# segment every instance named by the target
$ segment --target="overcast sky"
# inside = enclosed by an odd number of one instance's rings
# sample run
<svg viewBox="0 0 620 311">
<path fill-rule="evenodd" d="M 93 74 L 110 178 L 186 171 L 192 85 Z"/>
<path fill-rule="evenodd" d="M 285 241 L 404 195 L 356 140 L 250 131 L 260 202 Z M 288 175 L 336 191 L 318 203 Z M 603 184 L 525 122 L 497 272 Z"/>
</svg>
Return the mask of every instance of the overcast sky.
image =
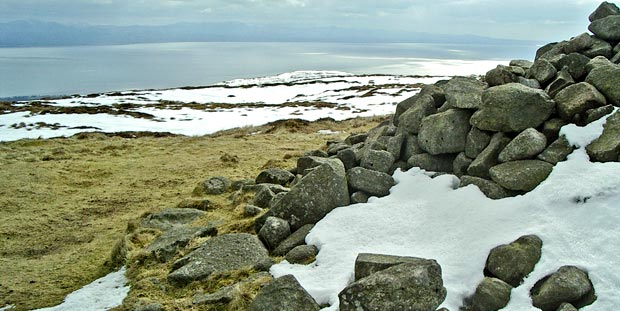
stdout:
<svg viewBox="0 0 620 311">
<path fill-rule="evenodd" d="M 553 41 L 563 40 L 587 31 L 588 15 L 600 4 L 598 0 L 312 0 L 0 0 L 0 22 L 19 20 L 38 20 L 77 24 L 136 25 L 157 25 L 181 22 L 203 22 L 230 21 L 248 23 L 293 23 L 309 27 L 316 26 L 334 26 L 358 29 L 370 28 L 452 34 L 474 34 L 491 37 Z"/>
</svg>

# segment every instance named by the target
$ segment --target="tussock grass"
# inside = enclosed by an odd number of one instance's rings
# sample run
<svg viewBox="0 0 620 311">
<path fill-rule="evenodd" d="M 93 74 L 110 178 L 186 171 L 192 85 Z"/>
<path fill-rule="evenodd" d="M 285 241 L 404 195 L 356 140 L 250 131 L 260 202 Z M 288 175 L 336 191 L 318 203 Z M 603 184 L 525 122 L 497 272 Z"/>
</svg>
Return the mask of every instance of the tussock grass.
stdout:
<svg viewBox="0 0 620 311">
<path fill-rule="evenodd" d="M 162 302 L 171 310 L 198 310 L 187 300 L 193 292 L 211 290 L 212 282 L 198 283 L 182 289 L 171 290 L 165 282 L 169 267 L 150 259 L 141 249 L 160 233 L 155 230 L 145 230 L 136 223 L 139 216 L 203 198 L 192 196 L 192 191 L 198 183 L 212 176 L 225 176 L 233 180 L 253 178 L 265 167 L 293 167 L 297 158 L 307 150 L 323 148 L 327 139 L 344 138 L 350 134 L 365 132 L 386 118 L 368 118 L 336 122 L 329 120 L 314 122 L 286 121 L 260 127 L 247 127 L 200 137 L 142 137 L 131 139 L 92 133 L 64 139 L 24 140 L 0 144 L 0 306 L 14 304 L 17 311 L 56 305 L 68 294 L 123 264 L 127 265 L 133 288 L 129 300 Z M 211 202 L 205 216 L 197 221 L 198 225 L 214 221 L 221 221 L 220 233 L 251 232 L 253 221 L 242 217 L 242 203 L 252 198 L 244 193 L 231 202 L 229 194 L 206 198 Z M 254 295 L 258 287 L 249 284 L 247 289 L 240 290 L 239 300 L 230 304 L 241 309 Z M 336 135 L 321 135 L 316 132 L 323 129 L 342 132 Z M 240 276 L 226 276 L 227 282 L 236 280 Z M 198 243 L 194 240 L 191 245 L 197 247 Z"/>
</svg>

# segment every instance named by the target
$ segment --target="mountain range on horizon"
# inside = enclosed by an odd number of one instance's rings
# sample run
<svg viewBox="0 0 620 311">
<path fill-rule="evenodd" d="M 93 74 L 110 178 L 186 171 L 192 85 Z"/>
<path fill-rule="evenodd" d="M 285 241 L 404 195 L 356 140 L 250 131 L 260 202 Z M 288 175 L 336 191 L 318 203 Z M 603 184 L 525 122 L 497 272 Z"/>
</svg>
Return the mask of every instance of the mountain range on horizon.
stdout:
<svg viewBox="0 0 620 311">
<path fill-rule="evenodd" d="M 140 43 L 195 42 L 331 42 L 354 43 L 441 43 L 466 44 L 530 45 L 540 43 L 535 41 L 494 38 L 475 35 L 454 35 L 409 31 L 385 31 L 366 29 L 356 29 L 333 27 L 309 27 L 287 24 L 250 24 L 231 22 L 179 23 L 159 26 L 141 25 L 129 26 L 61 24 L 61 23 L 32 20 L 28 21 L 20 20 L 0 23 L 0 47 L 31 47 L 133 44 Z"/>
</svg>

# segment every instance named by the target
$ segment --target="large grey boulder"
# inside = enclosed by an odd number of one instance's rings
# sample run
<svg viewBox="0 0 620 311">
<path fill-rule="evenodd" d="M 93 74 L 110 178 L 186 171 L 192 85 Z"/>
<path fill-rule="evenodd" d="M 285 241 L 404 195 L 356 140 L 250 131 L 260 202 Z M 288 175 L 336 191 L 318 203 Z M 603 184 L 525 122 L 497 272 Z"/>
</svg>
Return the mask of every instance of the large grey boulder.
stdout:
<svg viewBox="0 0 620 311">
<path fill-rule="evenodd" d="M 461 176 L 460 181 L 459 187 L 464 187 L 469 185 L 473 185 L 477 186 L 484 195 L 491 199 L 500 199 L 505 198 L 510 196 L 510 192 L 500 186 L 496 183 L 492 181 L 485 179 L 473 176 L 463 175 L 465 176 Z"/>
<path fill-rule="evenodd" d="M 417 136 L 413 135 L 408 135 L 405 137 L 402 155 L 402 158 L 406 160 L 407 159 L 416 154 L 421 154 L 426 152 L 419 146 L 419 144 Z"/>
<path fill-rule="evenodd" d="M 605 17 L 598 19 L 594 21 L 589 25 L 588 29 L 598 37 L 604 40 L 612 42 L 616 42 L 620 41 L 620 15 L 610 15 Z"/>
<path fill-rule="evenodd" d="M 561 118 L 569 122 L 573 122 L 582 117 L 586 110 L 603 106 L 606 104 L 605 96 L 601 93 L 592 85 L 586 82 L 582 82 L 567 87 L 558 93 L 555 98 L 557 107 L 557 111 Z"/>
<path fill-rule="evenodd" d="M 598 56 L 591 59 L 586 66 L 586 70 L 588 74 L 595 68 L 601 67 L 604 66 L 611 66 L 615 65 L 611 62 L 610 62 L 608 58 L 602 56 Z"/>
<path fill-rule="evenodd" d="M 395 160 L 394 156 L 390 152 L 381 150 L 368 150 L 361 159 L 360 166 L 364 168 L 385 173 L 389 172 L 391 167 Z"/>
<path fill-rule="evenodd" d="M 298 282 L 293 275 L 285 275 L 275 280 L 261 289 L 253 301 L 248 310 L 251 311 L 319 311 L 320 307 L 302 286 Z"/>
<path fill-rule="evenodd" d="M 347 176 L 348 184 L 352 189 L 362 191 L 375 196 L 385 196 L 389 194 L 389 190 L 395 183 L 393 177 L 385 173 L 375 171 L 360 167 L 355 167 L 347 172 Z"/>
<path fill-rule="evenodd" d="M 193 252 L 178 260 L 173 265 L 173 271 L 169 274 L 167 278 L 170 283 L 176 286 L 182 286 L 191 282 L 204 279 L 213 274 L 225 273 L 241 269 L 263 267 L 271 261 L 267 250 L 256 236 L 245 233 L 237 233 L 223 235 L 211 238 L 205 242 Z"/>
<path fill-rule="evenodd" d="M 273 201 L 277 194 L 288 191 L 289 189 L 277 184 L 259 184 L 253 187 L 256 191 L 256 193 L 253 202 L 255 206 L 262 208 L 270 207 L 272 201 Z"/>
<path fill-rule="evenodd" d="M 555 65 L 557 69 L 561 70 L 562 68 L 567 67 L 570 74 L 573 78 L 573 80 L 579 80 L 585 75 L 586 71 L 586 66 L 589 62 L 590 58 L 578 53 L 571 53 L 566 55 L 559 59 Z"/>
<path fill-rule="evenodd" d="M 349 285 L 339 294 L 340 306 L 340 311 L 360 311 L 367 310 L 398 311 L 402 310 L 417 311 L 435 311 L 445 298 L 446 294 L 441 275 L 441 268 L 436 262 L 432 261 L 427 263 L 403 263 L 372 274 Z"/>
<path fill-rule="evenodd" d="M 506 189 L 518 191 L 528 191 L 532 190 L 548 177 L 553 168 L 553 165 L 547 162 L 536 160 L 522 160 L 518 161 L 508 162 L 494 166 L 489 170 L 489 174 L 493 181 L 494 181 Z"/>
<path fill-rule="evenodd" d="M 499 154 L 498 159 L 501 162 L 505 162 L 533 158 L 544 150 L 547 145 L 547 141 L 546 136 L 533 128 L 529 128 L 518 134 Z"/>
<path fill-rule="evenodd" d="M 421 96 L 425 95 L 429 95 L 433 98 L 435 103 L 435 107 L 439 107 L 446 101 L 445 94 L 444 90 L 440 87 L 437 85 L 434 84 L 430 85 L 424 85 L 421 89 L 419 93 Z"/>
<path fill-rule="evenodd" d="M 485 80 L 490 87 L 505 84 L 514 82 L 518 82 L 518 76 L 511 71 L 507 66 L 499 65 L 496 68 L 492 69 L 485 74 Z"/>
<path fill-rule="evenodd" d="M 482 96 L 482 104 L 479 110 L 472 115 L 470 123 L 478 129 L 499 132 L 519 132 L 531 127 L 537 127 L 549 118 L 555 107 L 555 103 L 543 91 L 527 87 L 517 83 L 512 83 L 489 88 L 485 90 Z"/>
<path fill-rule="evenodd" d="M 417 134 L 423 118 L 432 114 L 436 113 L 435 101 L 432 96 L 428 95 L 422 95 L 424 96 L 417 97 L 412 106 L 400 115 L 397 122 L 399 129 L 406 133 L 413 134 Z"/>
<path fill-rule="evenodd" d="M 454 108 L 473 109 L 478 108 L 481 102 L 481 95 L 486 85 L 482 82 L 474 78 L 464 77 L 454 77 L 445 84 L 440 87 L 445 91 L 446 102 L 449 106 Z"/>
<path fill-rule="evenodd" d="M 519 286 L 525 277 L 533 271 L 534 267 L 541 257 L 542 241 L 540 238 L 534 235 L 527 235 L 519 238 L 515 241 L 507 245 L 501 245 L 492 249 L 487 257 L 485 269 L 485 274 L 491 276 L 498 278 L 514 287 Z"/>
<path fill-rule="evenodd" d="M 462 109 L 451 109 L 447 111 L 429 116 L 423 119 L 418 136 L 418 143 L 422 149 L 433 155 L 464 152 L 467 135 L 471 128 L 469 121 L 471 115 L 470 111 Z"/>
<path fill-rule="evenodd" d="M 281 242 L 289 236 L 290 236 L 291 232 L 289 224 L 284 220 L 280 218 L 274 217 L 267 217 L 266 221 L 258 233 L 259 238 L 260 238 L 268 249 L 275 249 L 279 244 Z"/>
<path fill-rule="evenodd" d="M 588 277 L 587 273 L 574 266 L 563 266 L 556 272 L 544 278 L 535 284 L 530 292 L 534 306 L 544 311 L 556 311 L 562 303 L 569 303 L 578 308 L 591 304 L 595 300 L 594 289 L 592 283 Z"/>
<path fill-rule="evenodd" d="M 365 253 L 361 253 L 356 257 L 354 273 L 355 275 L 354 280 L 356 281 L 369 276 L 375 273 L 403 263 L 409 263 L 421 265 L 435 265 L 437 264 L 435 260 L 414 257 L 379 254 Z"/>
<path fill-rule="evenodd" d="M 602 162 L 618 161 L 620 152 L 620 112 L 616 112 L 608 118 L 604 126 L 603 133 L 585 148 L 588 154 L 593 161 Z"/>
<path fill-rule="evenodd" d="M 286 170 L 278 168 L 270 168 L 263 171 L 256 177 L 255 184 L 265 183 L 278 184 L 284 186 L 293 180 L 295 176 L 290 172 Z"/>
<path fill-rule="evenodd" d="M 205 214 L 205 212 L 201 210 L 190 208 L 167 208 L 158 213 L 150 214 L 143 218 L 141 222 L 141 226 L 149 228 L 153 228 L 163 230 L 167 230 L 177 226 L 188 224 Z"/>
<path fill-rule="evenodd" d="M 620 66 L 614 65 L 609 65 L 605 66 L 600 66 L 592 69 L 586 78 L 586 82 L 597 88 L 606 98 L 607 102 L 616 106 L 620 106 Z"/>
<path fill-rule="evenodd" d="M 607 59 L 612 57 L 613 53 L 613 48 L 610 43 L 601 39 L 596 37 L 592 37 L 592 45 L 587 49 L 581 52 L 585 56 L 590 58 L 603 57 Z M 590 71 L 587 69 L 586 67 L 586 71 Z"/>
<path fill-rule="evenodd" d="M 569 53 L 581 52 L 592 47 L 595 41 L 595 39 L 590 34 L 586 33 L 581 34 L 576 36 L 570 39 L 567 43 L 564 48 L 565 53 Z"/>
<path fill-rule="evenodd" d="M 552 143 L 541 153 L 537 157 L 537 159 L 545 161 L 554 165 L 560 162 L 565 160 L 569 154 L 573 152 L 574 148 L 568 141 L 564 135 L 561 135 L 557 140 Z"/>
<path fill-rule="evenodd" d="M 186 246 L 193 238 L 198 237 L 213 236 L 217 235 L 218 229 L 212 225 L 205 227 L 190 227 L 184 226 L 174 227 L 165 232 L 154 240 L 146 247 L 146 251 L 152 254 L 157 259 L 162 262 L 166 262 L 172 259 L 180 249 Z"/>
<path fill-rule="evenodd" d="M 603 1 L 597 8 L 594 12 L 589 15 L 589 21 L 593 21 L 612 15 L 619 15 L 620 13 L 620 9 L 613 3 L 609 3 L 611 2 Z"/>
<path fill-rule="evenodd" d="M 512 288 L 510 285 L 499 279 L 495 278 L 485 277 L 481 283 L 477 287 L 474 295 L 472 299 L 472 311 L 492 311 L 499 310 L 505 307 L 509 303 Z"/>
<path fill-rule="evenodd" d="M 537 59 L 534 63 L 530 69 L 527 77 L 535 79 L 542 85 L 546 84 L 548 82 L 553 80 L 556 76 L 557 70 L 548 60 L 544 59 Z"/>
<path fill-rule="evenodd" d="M 477 157 L 488 145 L 491 139 L 491 133 L 479 130 L 475 127 L 472 127 L 466 138 L 465 153 L 466 156 L 473 159 Z"/>
<path fill-rule="evenodd" d="M 273 216 L 284 219 L 290 224 L 291 230 L 296 230 L 302 226 L 308 224 L 313 224 L 319 221 L 328 213 L 336 207 L 344 206 L 349 204 L 349 194 L 346 173 L 343 165 L 341 161 L 337 159 L 324 159 L 324 163 L 311 170 L 294 186 L 266 213 L 257 219 L 255 225 L 255 229 L 260 230 L 268 217 Z"/>
<path fill-rule="evenodd" d="M 500 153 L 506 147 L 510 140 L 505 134 L 500 132 L 493 135 L 490 142 L 486 148 L 475 158 L 468 168 L 467 173 L 469 175 L 484 178 L 489 178 L 489 171 L 491 167 L 495 166 L 498 162 L 498 157 Z"/>
<path fill-rule="evenodd" d="M 449 154 L 433 155 L 425 153 L 411 156 L 407 162 L 407 167 L 410 168 L 417 167 L 424 170 L 428 171 L 439 172 L 445 172 L 449 173 L 453 171 L 453 162 L 458 154 Z"/>
</svg>

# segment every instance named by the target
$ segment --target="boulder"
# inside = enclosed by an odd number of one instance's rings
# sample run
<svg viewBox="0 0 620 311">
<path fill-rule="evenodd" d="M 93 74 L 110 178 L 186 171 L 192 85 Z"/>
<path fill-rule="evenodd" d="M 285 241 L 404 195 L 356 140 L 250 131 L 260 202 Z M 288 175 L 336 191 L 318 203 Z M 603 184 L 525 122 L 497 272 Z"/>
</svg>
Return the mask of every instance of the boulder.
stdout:
<svg viewBox="0 0 620 311">
<path fill-rule="evenodd" d="M 187 208 L 167 208 L 158 213 L 150 214 L 143 218 L 141 222 L 141 226 L 149 228 L 153 228 L 163 230 L 167 230 L 173 227 L 188 224 L 205 214 L 205 212 L 197 209 Z"/>
<path fill-rule="evenodd" d="M 575 81 L 580 80 L 586 73 L 586 66 L 589 62 L 590 58 L 578 53 L 571 53 L 566 55 L 559 59 L 555 65 L 556 69 L 560 70 L 565 67 L 567 67 L 570 74 Z"/>
<path fill-rule="evenodd" d="M 550 163 L 538 160 L 521 160 L 519 161 L 507 162 L 494 166 L 489 170 L 489 174 L 493 181 L 494 181 L 506 189 L 518 191 L 528 191 L 532 190 L 548 177 L 554 167 Z"/>
<path fill-rule="evenodd" d="M 475 127 L 472 127 L 466 138 L 465 155 L 470 158 L 475 159 L 488 145 L 491 139 L 491 133 L 479 130 Z"/>
<path fill-rule="evenodd" d="M 532 128 L 528 128 L 516 136 L 499 154 L 498 159 L 500 162 L 504 162 L 527 159 L 533 158 L 544 150 L 548 144 L 545 135 Z"/>
<path fill-rule="evenodd" d="M 271 262 L 267 250 L 256 236 L 245 233 L 237 233 L 233 234 L 227 234 L 211 238 L 205 242 L 194 251 L 182 258 L 176 261 L 173 265 L 173 270 L 167 277 L 168 281 L 175 286 L 182 286 L 191 282 L 204 279 L 214 274 L 226 273 L 245 268 L 264 267 L 267 262 Z"/>
<path fill-rule="evenodd" d="M 556 311 L 577 311 L 579 310 L 572 305 L 573 304 L 567 303 L 562 303 L 558 308 Z"/>
<path fill-rule="evenodd" d="M 495 166 L 498 162 L 498 156 L 510 141 L 510 139 L 500 132 L 493 135 L 490 142 L 486 148 L 475 158 L 468 168 L 467 173 L 469 175 L 484 178 L 489 178 L 489 171 L 491 167 Z"/>
<path fill-rule="evenodd" d="M 307 156 L 321 157 L 325 158 L 329 156 L 327 153 L 327 152 L 320 150 L 313 150 L 305 152 L 304 153 L 304 157 Z"/>
<path fill-rule="evenodd" d="M 482 130 L 501 132 L 520 132 L 530 127 L 537 127 L 549 118 L 555 107 L 555 103 L 541 90 L 530 88 L 517 83 L 512 83 L 489 88 L 485 90 L 482 96 L 482 104 L 479 110 L 473 114 L 470 121 L 472 125 Z"/>
<path fill-rule="evenodd" d="M 544 311 L 556 311 L 562 303 L 569 303 L 578 308 L 591 304 L 595 300 L 594 289 L 587 273 L 576 267 L 572 266 L 563 266 L 554 273 L 544 278 L 536 283 L 530 292 L 532 298 L 532 302 L 534 306 Z"/>
<path fill-rule="evenodd" d="M 432 114 L 436 113 L 435 101 L 432 96 L 428 95 L 423 95 L 416 98 L 411 107 L 401 114 L 398 119 L 398 128 L 406 133 L 413 134 L 417 134 L 419 130 L 420 125 L 423 118 Z"/>
<path fill-rule="evenodd" d="M 318 253 L 318 249 L 313 245 L 299 245 L 294 248 L 286 254 L 285 258 L 289 263 L 294 264 L 301 264 L 305 265 L 310 263 L 314 261 L 316 256 Z"/>
<path fill-rule="evenodd" d="M 464 152 L 467 135 L 471 128 L 469 121 L 472 112 L 462 109 L 451 109 L 447 111 L 429 116 L 423 119 L 418 136 L 418 142 L 420 147 L 424 150 L 433 155 Z"/>
<path fill-rule="evenodd" d="M 513 287 L 519 286 L 525 277 L 533 271 L 534 267 L 541 257 L 542 241 L 540 238 L 534 235 L 527 235 L 519 238 L 515 241 L 507 245 L 501 245 L 496 247 L 491 250 L 487 258 L 485 268 L 485 275 L 497 278 L 509 284 Z"/>
<path fill-rule="evenodd" d="M 347 137 L 344 141 L 346 144 L 353 145 L 365 142 L 368 136 L 366 133 L 362 133 L 360 134 L 353 134 Z"/>
<path fill-rule="evenodd" d="M 477 186 L 484 195 L 491 199 L 500 199 L 508 197 L 512 194 L 511 193 L 494 182 L 489 180 L 473 176 L 463 175 L 465 176 L 461 176 L 460 181 L 459 187 L 464 187 L 469 185 L 473 185 Z"/>
<path fill-rule="evenodd" d="M 527 77 L 532 78 L 538 81 L 542 86 L 548 82 L 553 80 L 557 74 L 557 70 L 548 60 L 544 59 L 536 60 L 530 69 Z"/>
<path fill-rule="evenodd" d="M 608 58 L 602 56 L 598 56 L 591 59 L 586 66 L 586 70 L 588 74 L 595 68 L 601 67 L 604 66 L 613 66 L 613 63 L 610 62 Z"/>
<path fill-rule="evenodd" d="M 492 69 L 485 74 L 485 80 L 490 87 L 514 82 L 518 82 L 518 76 L 511 71 L 507 66 L 499 65 L 496 68 Z"/>
<path fill-rule="evenodd" d="M 620 106 L 620 66 L 614 65 L 609 65 L 605 66 L 600 66 L 592 69 L 586 78 L 586 82 L 597 88 L 606 98 L 607 102 L 616 106 Z"/>
<path fill-rule="evenodd" d="M 548 146 L 542 153 L 537 156 L 537 159 L 550 163 L 553 165 L 565 160 L 569 154 L 573 152 L 574 147 L 570 145 L 567 139 L 562 135 L 555 141 Z"/>
<path fill-rule="evenodd" d="M 393 177 L 385 173 L 375 171 L 360 167 L 355 167 L 347 172 L 348 185 L 355 190 L 362 191 L 370 195 L 382 197 L 389 194 L 389 190 L 395 183 Z"/>
<path fill-rule="evenodd" d="M 598 19 L 594 21 L 589 25 L 588 29 L 598 37 L 604 40 L 611 42 L 616 42 L 620 41 L 620 15 L 610 15 L 605 17 Z"/>
<path fill-rule="evenodd" d="M 298 174 L 304 175 L 310 171 L 311 169 L 321 165 L 332 160 L 329 159 L 324 157 L 306 156 L 305 156 L 297 159 L 297 163 L 296 170 Z M 347 144 L 347 148 L 344 148 L 338 151 L 344 150 L 348 148 L 351 148 Z"/>
<path fill-rule="evenodd" d="M 336 157 L 337 158 L 342 162 L 344 166 L 347 171 L 352 168 L 358 165 L 357 156 L 356 152 L 351 148 L 346 148 L 348 149 L 344 149 L 337 152 Z"/>
<path fill-rule="evenodd" d="M 277 168 L 270 168 L 263 171 L 256 177 L 255 183 L 258 184 L 263 183 L 278 184 L 284 186 L 290 182 L 294 179 L 295 175 L 288 171 L 283 169 Z"/>
<path fill-rule="evenodd" d="M 589 21 L 592 22 L 599 19 L 612 15 L 618 15 L 620 14 L 620 10 L 615 4 L 605 1 L 604 0 L 597 8 L 594 12 L 589 15 Z"/>
<path fill-rule="evenodd" d="M 588 83 L 584 82 L 581 82 L 567 87 L 558 93 L 555 98 L 558 113 L 560 117 L 568 122 L 574 122 L 583 116 L 584 112 L 589 109 L 600 107 L 606 104 L 605 96 L 598 91 L 595 87 Z"/>
<path fill-rule="evenodd" d="M 435 261 L 428 263 L 404 263 L 390 267 L 354 282 L 339 293 L 340 311 L 374 310 L 393 311 L 401 310 L 420 311 L 435 311 L 445 298 L 446 294 L 441 275 L 441 268 Z"/>
<path fill-rule="evenodd" d="M 607 122 L 603 125 L 603 133 L 585 148 L 588 154 L 593 161 L 602 162 L 618 161 L 620 152 L 620 112 L 617 112 L 607 118 Z"/>
<path fill-rule="evenodd" d="M 406 165 L 410 168 L 417 167 L 424 170 L 428 171 L 439 172 L 453 172 L 453 162 L 457 154 L 449 154 L 433 155 L 425 153 L 424 154 L 412 155 L 408 160 Z"/>
<path fill-rule="evenodd" d="M 607 59 L 612 57 L 613 53 L 613 48 L 610 43 L 594 36 L 592 39 L 592 46 L 587 49 L 581 52 L 585 56 L 590 58 L 603 57 Z"/>
<path fill-rule="evenodd" d="M 418 141 L 418 137 L 414 135 L 407 135 L 404 140 L 403 153 L 402 158 L 404 159 L 408 159 L 413 155 L 425 153 L 425 151 L 420 148 Z"/>
<path fill-rule="evenodd" d="M 388 173 L 391 167 L 395 160 L 394 156 L 390 152 L 381 150 L 368 150 L 362 158 L 360 165 L 361 167 L 379 172 Z"/>
<path fill-rule="evenodd" d="M 267 217 L 266 221 L 258 233 L 258 236 L 268 249 L 275 249 L 279 244 L 281 242 L 287 238 L 291 233 L 289 224 L 285 220 L 275 217 Z"/>
<path fill-rule="evenodd" d="M 464 152 L 460 152 L 454 160 L 453 163 L 453 170 L 452 172 L 458 177 L 467 174 L 467 170 L 473 161 L 474 160 L 466 156 Z"/>
<path fill-rule="evenodd" d="M 523 85 L 528 87 L 537 89 L 541 89 L 541 84 L 535 79 L 529 79 L 522 77 L 518 77 L 517 82 Z"/>
<path fill-rule="evenodd" d="M 558 42 L 552 42 L 554 43 L 549 43 L 542 46 L 536 51 L 535 57 L 535 61 L 540 60 L 538 59 L 543 59 L 543 55 L 544 56 L 551 51 L 555 49 L 556 49 L 559 44 Z"/>
<path fill-rule="evenodd" d="M 212 177 L 206 180 L 199 185 L 196 190 L 205 194 L 212 195 L 217 195 L 222 194 L 228 191 L 231 186 L 232 182 L 228 178 L 221 176 L 215 176 L 217 177 Z"/>
<path fill-rule="evenodd" d="M 449 80 L 445 85 L 441 86 L 445 93 L 446 103 L 452 108 L 475 109 L 479 107 L 481 102 L 481 95 L 486 85 L 482 82 L 474 78 L 464 77 L 456 77 Z"/>
<path fill-rule="evenodd" d="M 251 311 L 283 310 L 310 311 L 319 311 L 320 307 L 302 286 L 298 282 L 293 275 L 285 275 L 275 280 L 262 288 L 252 302 L 248 310 Z"/>
<path fill-rule="evenodd" d="M 524 69 L 528 69 L 532 67 L 533 66 L 533 62 L 528 60 L 519 59 L 517 60 L 512 60 L 509 62 L 509 66 L 513 66 L 520 67 Z"/>
<path fill-rule="evenodd" d="M 351 202 L 352 204 L 363 203 L 367 203 L 369 198 L 369 197 L 365 192 L 361 191 L 357 191 L 351 194 Z"/>
<path fill-rule="evenodd" d="M 595 39 L 591 35 L 587 33 L 583 33 L 570 39 L 567 43 L 564 48 L 565 53 L 569 53 L 581 52 L 592 47 L 594 43 Z"/>
<path fill-rule="evenodd" d="M 386 145 L 387 150 L 393 157 L 396 160 L 401 158 L 405 136 L 404 134 L 397 134 L 389 139 Z"/>
<path fill-rule="evenodd" d="M 291 250 L 297 246 L 305 244 L 305 239 L 307 235 L 314 226 L 315 225 L 309 224 L 301 227 L 294 232 L 278 245 L 278 247 L 271 253 L 275 256 L 284 256 Z"/>
<path fill-rule="evenodd" d="M 306 224 L 313 224 L 319 221 L 328 213 L 336 207 L 348 205 L 350 201 L 345 170 L 343 164 L 337 159 L 327 159 L 320 158 L 325 162 L 311 170 L 294 186 L 266 213 L 257 219 L 255 225 L 255 229 L 259 230 L 262 226 L 268 217 L 272 216 L 284 219 L 288 222 L 292 230 L 296 230 Z"/>
<path fill-rule="evenodd" d="M 575 83 L 575 82 L 570 73 L 568 67 L 564 66 L 558 73 L 556 77 L 547 87 L 544 91 L 550 96 L 555 98 L 556 94 L 566 87 Z"/>
<path fill-rule="evenodd" d="M 422 265 L 437 265 L 436 261 L 428 259 L 413 257 L 378 254 L 366 253 L 360 253 L 356 258 L 354 272 L 355 276 L 353 280 L 357 281 L 378 272 L 403 263 L 408 263 Z"/>
<path fill-rule="evenodd" d="M 246 217 L 253 217 L 261 213 L 263 210 L 262 208 L 249 204 L 247 204 L 244 208 L 243 215 Z"/>
<path fill-rule="evenodd" d="M 495 278 L 485 277 L 477 287 L 474 295 L 472 299 L 472 311 L 490 311 L 499 310 L 505 307 L 509 303 L 512 288 L 510 285 L 499 279 Z"/>
<path fill-rule="evenodd" d="M 180 249 L 186 246 L 193 238 L 197 237 L 216 236 L 218 231 L 214 225 L 204 227 L 185 227 L 187 226 L 173 227 L 155 239 L 146 247 L 146 251 L 150 253 L 161 262 L 166 262 L 172 259 Z"/>
<path fill-rule="evenodd" d="M 597 120 L 607 115 L 612 113 L 614 111 L 614 107 L 611 105 L 608 105 L 601 107 L 587 110 L 585 113 L 585 119 L 583 123 L 588 124 Z"/>
<path fill-rule="evenodd" d="M 446 101 L 445 94 L 444 90 L 440 87 L 437 85 L 432 85 L 428 84 L 430 85 L 424 85 L 421 89 L 419 93 L 421 96 L 424 95 L 429 95 L 433 97 L 435 103 L 435 107 L 439 107 Z"/>
<path fill-rule="evenodd" d="M 327 152 L 328 156 L 336 155 L 338 151 L 349 148 L 350 146 L 349 144 L 342 142 L 335 142 L 337 143 L 330 144 L 327 149 Z"/>
<path fill-rule="evenodd" d="M 270 203 L 276 195 L 276 193 L 272 190 L 273 188 L 269 186 L 262 184 L 260 184 L 262 185 L 256 189 L 258 189 L 256 193 L 252 204 L 260 208 L 268 208 L 270 205 Z"/>
</svg>

